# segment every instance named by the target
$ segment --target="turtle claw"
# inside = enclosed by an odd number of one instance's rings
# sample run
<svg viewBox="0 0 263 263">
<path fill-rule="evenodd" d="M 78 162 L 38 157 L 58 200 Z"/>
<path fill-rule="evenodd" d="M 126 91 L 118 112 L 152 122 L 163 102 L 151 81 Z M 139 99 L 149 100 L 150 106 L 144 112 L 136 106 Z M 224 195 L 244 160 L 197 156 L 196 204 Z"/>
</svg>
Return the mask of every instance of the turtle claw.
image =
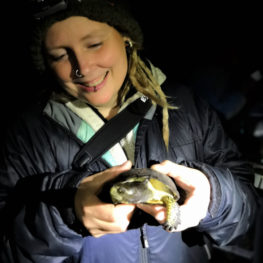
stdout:
<svg viewBox="0 0 263 263">
<path fill-rule="evenodd" d="M 163 224 L 164 231 L 165 230 L 169 232 L 172 232 L 176 230 L 176 227 L 171 225 L 170 226 L 167 222 Z"/>
</svg>

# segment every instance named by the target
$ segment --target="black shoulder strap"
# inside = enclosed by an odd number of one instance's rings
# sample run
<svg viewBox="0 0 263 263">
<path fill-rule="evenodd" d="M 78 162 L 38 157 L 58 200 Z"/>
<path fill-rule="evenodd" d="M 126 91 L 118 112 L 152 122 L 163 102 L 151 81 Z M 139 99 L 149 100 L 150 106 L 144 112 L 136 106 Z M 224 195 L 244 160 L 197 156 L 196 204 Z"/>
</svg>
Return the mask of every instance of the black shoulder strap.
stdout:
<svg viewBox="0 0 263 263">
<path fill-rule="evenodd" d="M 80 168 L 87 164 L 95 161 L 109 149 L 122 139 L 145 115 L 148 111 L 152 105 L 151 101 L 144 95 L 126 107 L 125 109 L 115 116 L 99 129 L 94 135 L 81 149 L 74 158 L 73 165 L 76 168 Z"/>
</svg>

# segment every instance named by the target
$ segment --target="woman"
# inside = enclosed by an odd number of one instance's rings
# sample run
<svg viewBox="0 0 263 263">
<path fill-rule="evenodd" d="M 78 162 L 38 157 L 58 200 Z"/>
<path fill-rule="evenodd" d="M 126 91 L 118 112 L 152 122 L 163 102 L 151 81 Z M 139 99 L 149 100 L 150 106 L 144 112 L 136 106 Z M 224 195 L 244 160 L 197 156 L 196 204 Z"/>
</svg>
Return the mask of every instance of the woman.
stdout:
<svg viewBox="0 0 263 263">
<path fill-rule="evenodd" d="M 39 104 L 30 112 L 23 114 L 8 133 L 1 162 L 1 217 L 3 221 L 1 260 L 5 262 L 185 262 L 204 262 L 208 260 L 206 238 L 220 245 L 229 244 L 245 233 L 254 220 L 255 208 L 254 194 L 249 182 L 251 172 L 247 164 L 242 161 L 235 145 L 226 137 L 216 116 L 207 105 L 185 88 L 170 87 L 163 73 L 148 61 L 144 61 L 136 54 L 142 45 L 142 34 L 137 23 L 120 3 L 101 0 L 70 1 L 60 8 L 45 8 L 37 16 L 32 53 L 36 68 L 49 78 L 50 96 L 45 104 Z M 98 198 L 103 185 L 133 166 L 138 168 L 150 167 L 171 177 L 186 193 L 185 201 L 180 207 L 181 222 L 177 229 L 170 234 L 160 226 L 166 221 L 165 207 L 130 204 L 113 205 Z M 153 104 L 143 118 L 123 139 L 94 162 L 78 167 L 74 165 L 75 157 L 83 145 L 106 123 L 141 96 L 147 96 Z M 176 98 L 168 102 L 160 86 L 172 90 Z"/>
</svg>

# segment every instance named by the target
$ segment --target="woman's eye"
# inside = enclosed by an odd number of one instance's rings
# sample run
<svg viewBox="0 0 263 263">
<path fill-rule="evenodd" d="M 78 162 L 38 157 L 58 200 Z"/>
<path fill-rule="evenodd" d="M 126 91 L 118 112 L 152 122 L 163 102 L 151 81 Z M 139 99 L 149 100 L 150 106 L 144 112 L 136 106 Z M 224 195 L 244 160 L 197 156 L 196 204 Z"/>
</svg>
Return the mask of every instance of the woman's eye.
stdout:
<svg viewBox="0 0 263 263">
<path fill-rule="evenodd" d="M 67 54 L 63 54 L 59 55 L 50 55 L 51 60 L 54 61 L 59 61 L 65 58 L 66 58 Z"/>
<path fill-rule="evenodd" d="M 97 42 L 99 43 L 92 44 L 87 47 L 91 48 L 97 48 L 101 46 L 102 44 L 102 42 Z"/>
</svg>

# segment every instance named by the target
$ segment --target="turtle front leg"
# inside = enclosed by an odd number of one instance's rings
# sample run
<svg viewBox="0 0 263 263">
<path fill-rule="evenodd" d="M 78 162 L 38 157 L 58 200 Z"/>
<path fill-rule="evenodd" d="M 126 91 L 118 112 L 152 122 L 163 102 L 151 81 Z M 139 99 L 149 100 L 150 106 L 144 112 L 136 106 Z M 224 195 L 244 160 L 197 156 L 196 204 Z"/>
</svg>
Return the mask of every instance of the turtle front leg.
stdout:
<svg viewBox="0 0 263 263">
<path fill-rule="evenodd" d="M 163 225 L 163 227 L 166 231 L 171 232 L 177 229 L 177 228 L 181 221 L 180 220 L 180 208 L 178 204 L 175 200 L 175 199 L 169 196 L 167 196 L 162 199 L 162 200 L 166 207 L 167 215 L 166 221 Z"/>
</svg>

